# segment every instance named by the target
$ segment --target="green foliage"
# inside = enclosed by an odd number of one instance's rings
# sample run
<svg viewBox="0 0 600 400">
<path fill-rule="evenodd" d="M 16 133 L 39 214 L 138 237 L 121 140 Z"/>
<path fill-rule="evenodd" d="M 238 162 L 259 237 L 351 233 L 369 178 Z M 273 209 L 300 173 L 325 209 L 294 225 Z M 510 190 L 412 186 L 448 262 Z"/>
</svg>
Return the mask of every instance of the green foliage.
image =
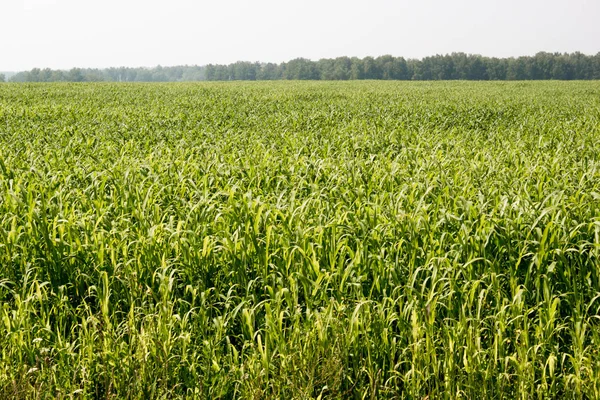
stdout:
<svg viewBox="0 0 600 400">
<path fill-rule="evenodd" d="M 0 89 L 0 391 L 7 398 L 600 398 L 600 83 L 524 83 L 274 82 L 270 83 L 156 84 L 49 84 L 3 85 Z"/>
<path fill-rule="evenodd" d="M 533 57 L 503 58 L 492 58 L 462 53 L 432 56 L 419 60 L 386 55 L 375 58 L 367 57 L 363 59 L 344 57 L 316 61 L 300 58 L 279 64 L 240 61 L 227 65 L 187 66 L 143 68 L 111 68 L 102 70 L 74 68 L 68 72 L 48 69 L 41 70 L 37 68 L 26 72 L 20 72 L 10 79 L 15 82 L 57 82 L 61 81 L 80 82 L 110 81 L 127 82 L 178 82 L 182 81 L 281 80 L 464 80 L 600 80 L 600 52 L 595 56 L 589 56 L 578 52 L 570 54 L 540 52 Z"/>
</svg>

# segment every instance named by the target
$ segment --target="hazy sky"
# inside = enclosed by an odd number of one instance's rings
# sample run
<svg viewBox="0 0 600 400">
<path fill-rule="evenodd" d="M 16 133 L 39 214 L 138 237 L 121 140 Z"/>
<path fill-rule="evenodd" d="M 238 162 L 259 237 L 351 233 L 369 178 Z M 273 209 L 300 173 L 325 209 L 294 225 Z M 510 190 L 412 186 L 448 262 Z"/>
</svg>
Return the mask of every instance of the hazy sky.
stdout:
<svg viewBox="0 0 600 400">
<path fill-rule="evenodd" d="M 298 1 L 252 0 L 207 1 L 177 0 L 3 0 L 0 4 L 0 70 L 13 71 L 45 67 L 66 69 L 76 67 L 141 66 L 222 63 L 228 63 L 240 60 L 281 62 L 300 57 L 315 59 L 342 56 L 377 56 L 385 54 L 414 58 L 457 51 L 502 57 L 534 54 L 539 51 L 596 53 L 600 51 L 600 0 L 343 0 L 310 0 Z"/>
</svg>

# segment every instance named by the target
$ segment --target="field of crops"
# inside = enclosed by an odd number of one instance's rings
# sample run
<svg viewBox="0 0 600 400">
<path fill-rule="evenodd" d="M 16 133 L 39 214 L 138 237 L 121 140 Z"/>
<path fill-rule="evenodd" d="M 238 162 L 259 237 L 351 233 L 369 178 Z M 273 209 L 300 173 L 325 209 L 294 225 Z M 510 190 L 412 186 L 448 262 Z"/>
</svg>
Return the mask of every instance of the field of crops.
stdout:
<svg viewBox="0 0 600 400">
<path fill-rule="evenodd" d="M 0 398 L 428 398 L 600 398 L 600 82 L 539 82 L 503 83 L 278 82 L 269 83 L 127 84 L 0 84 Z"/>
</svg>

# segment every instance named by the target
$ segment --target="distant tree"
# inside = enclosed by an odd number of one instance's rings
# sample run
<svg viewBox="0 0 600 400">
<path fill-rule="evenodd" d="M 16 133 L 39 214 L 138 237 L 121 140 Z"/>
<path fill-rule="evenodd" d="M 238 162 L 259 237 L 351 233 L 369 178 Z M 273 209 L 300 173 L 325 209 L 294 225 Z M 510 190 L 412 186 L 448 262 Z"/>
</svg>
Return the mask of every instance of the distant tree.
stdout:
<svg viewBox="0 0 600 400">
<path fill-rule="evenodd" d="M 351 61 L 349 57 L 339 57 L 334 60 L 333 70 L 333 74 L 334 80 L 347 80 L 350 78 L 351 66 Z"/>
<path fill-rule="evenodd" d="M 42 82 L 52 82 L 52 72 L 53 72 L 50 68 L 46 68 L 44 69 L 39 71 L 37 81 Z"/>
<path fill-rule="evenodd" d="M 104 77 L 102 71 L 98 69 L 89 69 L 84 71 L 84 80 L 90 82 L 99 82 L 104 80 Z"/>
<path fill-rule="evenodd" d="M 19 72 L 11 77 L 9 80 L 11 82 L 26 82 L 27 80 L 26 81 L 28 73 L 29 72 Z"/>
<path fill-rule="evenodd" d="M 592 63 L 588 62 L 588 58 L 591 62 L 592 57 L 588 57 L 580 52 L 576 52 L 570 55 L 571 60 L 571 64 L 573 69 L 574 75 L 574 79 L 584 80 L 591 79 L 593 75 Z"/>
<path fill-rule="evenodd" d="M 593 57 L 592 64 L 593 64 L 592 69 L 592 79 L 600 79 L 600 52 Z"/>
<path fill-rule="evenodd" d="M 215 76 L 216 80 L 231 80 L 232 78 L 229 67 L 225 65 L 217 65 L 215 69 Z"/>
<path fill-rule="evenodd" d="M 137 74 L 138 74 L 140 70 L 138 70 L 131 68 L 126 68 L 124 72 L 124 80 L 127 82 L 135 82 L 137 79 Z"/>
<path fill-rule="evenodd" d="M 569 62 L 568 57 L 561 55 L 557 55 L 559 56 L 555 56 L 551 69 L 550 73 L 551 79 L 564 80 L 572 79 L 573 72 L 571 66 Z"/>
<path fill-rule="evenodd" d="M 454 71 L 452 79 L 456 79 L 463 80 L 469 79 L 469 75 L 470 61 L 468 55 L 459 51 L 458 53 L 452 53 L 451 56 L 454 66 Z"/>
<path fill-rule="evenodd" d="M 315 80 L 320 78 L 316 63 L 310 60 L 302 58 L 299 58 L 292 60 L 285 64 L 284 78 L 290 80 Z"/>
<path fill-rule="evenodd" d="M 82 82 L 84 81 L 84 77 L 82 69 L 78 68 L 72 68 L 68 73 L 68 80 L 72 82 Z"/>
<path fill-rule="evenodd" d="M 399 74 L 398 79 L 406 80 L 410 79 L 409 71 L 408 68 L 408 64 L 405 58 L 401 57 L 397 58 L 395 58 L 395 68 L 398 74 Z"/>
<path fill-rule="evenodd" d="M 529 79 L 526 73 L 526 57 L 520 57 L 518 58 L 513 58 L 509 59 L 506 78 L 509 80 L 522 80 Z"/>
<path fill-rule="evenodd" d="M 0 83 L 2 83 L 6 82 L 6 78 L 4 74 L 0 73 Z"/>
<path fill-rule="evenodd" d="M 364 68 L 362 60 L 354 56 L 351 60 L 350 75 L 350 79 L 355 80 L 359 80 L 364 79 Z"/>
<path fill-rule="evenodd" d="M 410 79 L 415 80 L 450 80 L 455 79 L 476 80 L 575 79 L 600 79 L 600 53 L 593 56 L 580 53 L 554 53 L 540 52 L 531 57 L 505 58 L 490 58 L 472 54 L 456 53 L 426 57 L 420 60 L 385 55 L 375 58 L 371 57 L 359 58 L 340 57 L 333 59 L 321 59 L 316 62 L 301 57 L 282 64 L 239 61 L 230 65 L 185 66 L 142 68 L 128 68 L 88 69 L 74 68 L 68 71 L 35 68 L 29 71 L 20 72 L 10 77 L 10 82 L 46 82 L 69 81 L 83 82 L 98 81 L 116 81 L 120 82 L 149 81 L 163 82 L 209 80 L 246 80 L 305 79 L 318 80 L 375 79 L 398 80 Z"/>
<path fill-rule="evenodd" d="M 51 73 L 50 81 L 55 82 L 65 81 L 67 80 L 63 71 L 59 70 L 52 70 Z"/>
<path fill-rule="evenodd" d="M 455 79 L 456 74 L 454 61 L 451 55 L 444 55 L 446 56 L 441 56 L 439 70 L 438 75 L 438 79 L 449 79 L 447 80 Z"/>
<path fill-rule="evenodd" d="M 411 80 L 423 80 L 423 61 L 419 60 L 411 60 L 409 64 L 409 70 L 411 73 Z"/>
<path fill-rule="evenodd" d="M 317 63 L 317 67 L 319 72 L 319 76 L 321 80 L 335 80 L 335 60 L 331 59 L 320 59 Z"/>
<path fill-rule="evenodd" d="M 268 63 L 260 65 L 262 66 L 257 73 L 257 79 L 262 80 L 276 80 L 282 78 L 282 71 L 281 66 L 274 63 Z"/>
<path fill-rule="evenodd" d="M 374 58 L 372 57 L 364 57 L 362 65 L 363 63 L 364 78 L 367 79 L 381 79 L 381 74 L 377 64 Z"/>
<path fill-rule="evenodd" d="M 239 61 L 232 65 L 231 66 L 231 78 L 234 80 L 256 80 L 257 73 L 257 69 L 261 66 L 255 63 Z"/>
<path fill-rule="evenodd" d="M 41 71 L 39 68 L 33 68 L 32 70 L 27 73 L 26 74 L 26 81 L 29 82 L 38 82 L 40 81 L 40 77 Z"/>
<path fill-rule="evenodd" d="M 162 82 L 167 81 L 167 76 L 162 66 L 158 65 L 158 66 L 150 70 L 151 77 L 151 81 L 156 82 Z M 136 78 L 137 81 L 140 78 Z"/>
<path fill-rule="evenodd" d="M 523 57 L 525 68 L 525 76 L 529 79 L 534 80 L 538 80 L 542 79 L 542 72 L 534 57 Z"/>
<path fill-rule="evenodd" d="M 467 79 L 474 80 L 484 80 L 488 79 L 487 74 L 486 67 L 484 61 L 482 57 L 478 55 L 473 55 L 469 57 L 469 67 L 467 75 Z"/>
<path fill-rule="evenodd" d="M 429 80 L 436 79 L 433 74 L 433 69 L 435 61 L 434 57 L 426 57 L 419 62 L 416 71 L 416 76 L 413 77 L 413 79 L 424 80 Z"/>
<path fill-rule="evenodd" d="M 507 72 L 508 62 L 506 59 L 492 58 L 485 59 L 487 75 L 488 79 L 493 80 L 505 80 Z"/>
<path fill-rule="evenodd" d="M 181 81 L 184 73 L 184 71 L 187 67 L 180 66 L 176 66 L 174 67 L 167 67 L 163 68 L 167 81 L 171 82 L 176 81 Z"/>
<path fill-rule="evenodd" d="M 181 80 L 184 81 L 201 81 L 206 79 L 205 76 L 205 68 L 204 68 L 196 66 L 194 67 L 189 67 L 185 68 L 182 72 Z"/>
<path fill-rule="evenodd" d="M 217 80 L 215 79 L 216 75 L 216 67 L 212 64 L 208 64 L 205 68 L 205 76 L 206 80 L 210 81 Z"/>
<path fill-rule="evenodd" d="M 560 55 L 558 52 L 554 54 L 546 52 L 538 52 L 534 57 L 534 63 L 537 67 L 537 73 L 538 79 L 553 79 L 553 73 L 555 64 L 557 59 Z"/>
<path fill-rule="evenodd" d="M 406 61 L 402 58 L 395 58 L 390 55 L 383 55 L 385 56 L 378 57 L 375 61 L 379 71 L 381 72 L 381 79 L 388 80 L 392 80 L 405 79 L 406 75 Z"/>
<path fill-rule="evenodd" d="M 138 82 L 150 82 L 155 81 L 153 72 L 151 70 L 142 68 L 137 71 L 135 75 L 135 80 Z"/>
<path fill-rule="evenodd" d="M 418 64 L 419 66 L 420 60 L 410 59 L 406 61 L 407 67 L 407 79 L 410 80 L 416 79 L 415 76 L 418 72 L 417 69 L 419 68 Z"/>
</svg>

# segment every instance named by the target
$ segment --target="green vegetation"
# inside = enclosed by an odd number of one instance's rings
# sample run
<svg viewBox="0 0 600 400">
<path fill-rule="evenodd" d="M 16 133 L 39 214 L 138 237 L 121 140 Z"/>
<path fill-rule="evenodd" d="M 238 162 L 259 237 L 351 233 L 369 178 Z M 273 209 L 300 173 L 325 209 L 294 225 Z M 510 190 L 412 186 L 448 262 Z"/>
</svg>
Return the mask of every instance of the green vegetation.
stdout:
<svg viewBox="0 0 600 400">
<path fill-rule="evenodd" d="M 455 398 L 600 398 L 600 82 L 481 83 L 275 82 L 271 83 L 136 84 L 32 84 L 0 86 L 0 391 L 7 398 Z"/>
<path fill-rule="evenodd" d="M 107 81 L 130 82 L 156 82 L 256 80 L 515 80 L 600 80 L 600 53 L 593 55 L 586 55 L 579 52 L 571 53 L 554 53 L 540 52 L 532 57 L 505 58 L 485 57 L 472 54 L 456 53 L 426 57 L 420 60 L 386 55 L 375 58 L 340 57 L 333 59 L 321 59 L 316 61 L 300 58 L 279 64 L 240 61 L 227 65 L 186 66 L 143 68 L 128 68 L 88 69 L 74 68 L 68 71 L 35 68 L 30 71 L 21 72 L 9 78 L 14 82 L 86 82 Z"/>
</svg>

